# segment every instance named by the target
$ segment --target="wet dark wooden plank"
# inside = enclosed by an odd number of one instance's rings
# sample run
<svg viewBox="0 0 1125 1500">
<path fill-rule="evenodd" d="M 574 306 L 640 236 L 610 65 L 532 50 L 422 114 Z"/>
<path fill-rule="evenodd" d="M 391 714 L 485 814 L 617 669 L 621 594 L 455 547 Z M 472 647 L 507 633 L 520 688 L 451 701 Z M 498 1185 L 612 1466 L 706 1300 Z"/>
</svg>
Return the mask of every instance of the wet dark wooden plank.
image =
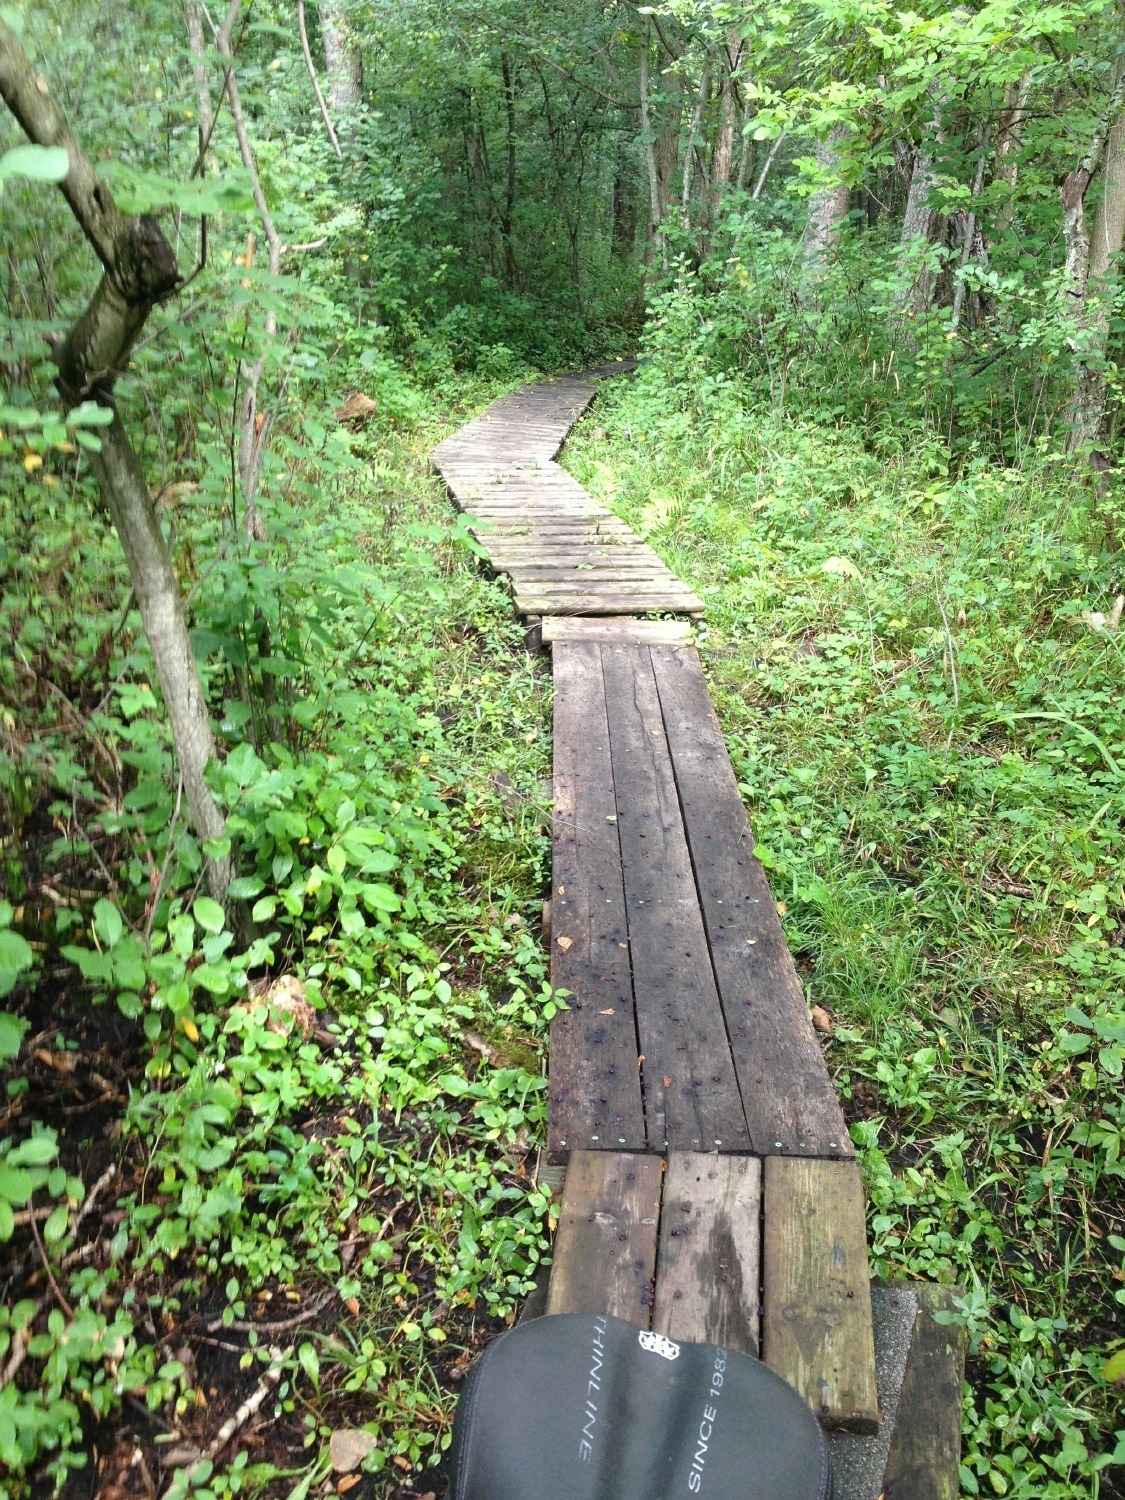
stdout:
<svg viewBox="0 0 1125 1500">
<path fill-rule="evenodd" d="M 936 1322 L 934 1314 L 952 1312 L 954 1301 L 964 1290 L 933 1283 L 902 1283 L 918 1298 L 919 1310 L 914 1329 L 884 1479 L 884 1500 L 956 1500 L 960 1493 L 959 1470 L 965 1353 L 964 1328 Z"/>
<path fill-rule="evenodd" d="M 690 647 L 653 647 L 652 659 L 715 972 L 754 1150 L 764 1155 L 779 1152 L 825 1156 L 852 1156 L 853 1149 L 763 869 L 753 854 L 753 840 L 733 771 L 710 700 L 697 653 Z"/>
<path fill-rule="evenodd" d="M 762 1358 L 800 1392 L 827 1428 L 868 1433 L 878 1428 L 879 1414 L 862 1182 L 858 1162 L 772 1156 L 765 1159 L 764 1194 Z"/>
<path fill-rule="evenodd" d="M 645 1150 L 647 1139 L 641 1094 L 623 878 L 600 651 L 596 644 L 577 643 L 558 648 L 553 655 L 554 697 L 554 784 L 551 985 L 569 990 L 568 1009 L 557 1014 L 550 1025 L 548 1143 L 551 1151 L 581 1148 Z"/>
<path fill-rule="evenodd" d="M 759 1347 L 759 1318 L 761 1163 L 756 1157 L 673 1152 L 668 1157 L 661 1216 L 653 1329 L 675 1340 L 708 1342 L 756 1355 Z"/>
<path fill-rule="evenodd" d="M 651 1318 L 663 1163 L 660 1157 L 606 1152 L 573 1152 L 568 1163 L 561 1213 L 553 1251 L 553 1266 L 547 1301 L 547 1314 L 578 1312 L 616 1316 L 647 1328 Z"/>
<path fill-rule="evenodd" d="M 648 647 L 601 645 L 633 970 L 649 1140 L 652 1149 L 746 1151 L 750 1144 L 703 927 Z"/>
</svg>

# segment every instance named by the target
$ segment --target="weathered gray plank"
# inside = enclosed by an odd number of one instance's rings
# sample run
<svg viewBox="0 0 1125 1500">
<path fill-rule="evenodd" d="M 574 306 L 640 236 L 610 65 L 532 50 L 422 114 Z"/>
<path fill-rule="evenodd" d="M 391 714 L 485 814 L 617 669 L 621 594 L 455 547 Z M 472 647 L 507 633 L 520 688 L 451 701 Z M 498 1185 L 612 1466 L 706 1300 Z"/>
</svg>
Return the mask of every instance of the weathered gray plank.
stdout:
<svg viewBox="0 0 1125 1500">
<path fill-rule="evenodd" d="M 766 1155 L 778 1151 L 826 1156 L 855 1154 L 808 1012 L 804 995 L 762 867 L 753 854 L 753 838 L 695 649 L 655 646 L 652 659 L 712 956 L 754 1150 Z"/>
<path fill-rule="evenodd" d="M 773 1156 L 765 1160 L 764 1197 L 762 1358 L 801 1393 L 826 1427 L 857 1432 L 875 1431 L 879 1420 L 863 1193 L 859 1166 L 857 1162 Z"/>
<path fill-rule="evenodd" d="M 684 643 L 690 638 L 691 625 L 686 621 L 648 621 L 625 617 L 607 617 L 599 619 L 563 618 L 548 616 L 542 620 L 542 640 L 544 644 L 582 640 L 595 640 L 626 644 Z"/>
<path fill-rule="evenodd" d="M 707 946 L 647 647 L 601 645 L 634 980 L 649 1139 L 653 1149 L 747 1151 L 750 1144 Z"/>
<path fill-rule="evenodd" d="M 673 1152 L 668 1157 L 661 1217 L 653 1329 L 677 1340 L 708 1342 L 756 1355 L 759 1347 L 759 1310 L 761 1163 L 756 1157 Z"/>
<path fill-rule="evenodd" d="M 554 1252 L 547 1306 L 548 1314 L 573 1312 L 606 1313 L 648 1328 L 651 1314 L 663 1161 L 655 1156 L 579 1151 L 570 1156 Z"/>
<path fill-rule="evenodd" d="M 554 653 L 554 785 L 551 986 L 570 990 L 567 1005 L 550 1023 L 548 1148 L 560 1151 L 582 1148 L 644 1150 L 647 1142 L 640 1083 L 627 924 L 601 658 L 596 644 L 578 643 Z"/>
</svg>

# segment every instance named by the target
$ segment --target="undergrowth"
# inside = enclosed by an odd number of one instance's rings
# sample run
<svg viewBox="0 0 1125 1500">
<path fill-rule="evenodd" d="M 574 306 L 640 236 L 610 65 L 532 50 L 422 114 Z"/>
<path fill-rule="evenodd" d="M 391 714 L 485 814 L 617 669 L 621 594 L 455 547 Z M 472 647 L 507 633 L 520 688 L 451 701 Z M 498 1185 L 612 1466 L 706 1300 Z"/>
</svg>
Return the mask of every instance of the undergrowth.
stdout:
<svg viewBox="0 0 1125 1500">
<path fill-rule="evenodd" d="M 525 1166 L 545 1115 L 544 1035 L 552 1009 L 537 929 L 549 843 L 547 690 L 543 667 L 525 654 L 506 591 L 486 578 L 423 460 L 433 442 L 504 385 L 451 376 L 398 427 L 392 418 L 353 433 L 329 423 L 289 448 L 289 499 L 272 510 L 269 544 L 231 548 L 222 517 L 185 484 L 179 503 L 193 512 L 177 557 L 224 755 L 214 775 L 239 861 L 237 939 L 218 904 L 200 892 L 201 852 L 188 831 L 149 660 L 116 546 L 70 476 L 51 462 L 0 488 L 5 551 L 2 790 L 8 822 L 0 938 L 7 1096 L 0 1176 L 0 1234 L 10 1253 L 0 1325 L 0 1494 L 117 1492 L 165 1467 L 172 1495 L 308 1495 L 328 1480 L 331 1431 L 361 1428 L 367 1472 L 385 1470 L 379 1494 L 409 1493 L 449 1443 L 452 1393 L 478 1343 L 510 1319 L 546 1252 L 549 1205 Z M 264 1449 L 209 1449 L 225 1417 L 264 1380 L 275 1416 Z M 17 545 L 33 509 L 32 545 Z"/>
</svg>

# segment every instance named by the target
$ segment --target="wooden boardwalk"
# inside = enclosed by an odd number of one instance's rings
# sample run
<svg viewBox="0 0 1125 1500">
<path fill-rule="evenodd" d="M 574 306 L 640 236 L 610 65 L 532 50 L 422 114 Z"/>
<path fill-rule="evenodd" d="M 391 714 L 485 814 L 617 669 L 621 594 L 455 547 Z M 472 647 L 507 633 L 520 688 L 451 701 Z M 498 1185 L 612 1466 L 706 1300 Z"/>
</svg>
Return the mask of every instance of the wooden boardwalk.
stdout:
<svg viewBox="0 0 1125 1500">
<path fill-rule="evenodd" d="M 700 614 L 704 605 L 625 524 L 596 502 L 554 459 L 568 431 L 589 404 L 596 388 L 587 378 L 569 377 L 522 389 L 503 398 L 440 445 L 431 457 L 459 508 L 471 517 L 471 530 L 485 548 L 495 569 L 510 578 L 517 611 L 524 615 L 610 615 L 662 611 Z"/>
<path fill-rule="evenodd" d="M 648 613 L 698 614 L 703 605 L 633 534 L 553 462 L 567 432 L 593 398 L 590 378 L 574 377 L 524 389 L 504 398 L 435 451 L 434 462 L 498 570 L 511 579 L 517 611 L 541 618 L 554 676 L 554 799 L 551 979 L 569 998 L 550 1029 L 547 1171 L 564 1188 L 546 1311 L 610 1312 L 675 1338 L 712 1341 L 757 1354 L 798 1388 L 829 1429 L 870 1434 L 879 1427 L 880 1403 L 860 1172 L 748 824 L 687 622 L 635 618 Z M 917 1499 L 948 1490 L 914 1485 Z"/>
</svg>

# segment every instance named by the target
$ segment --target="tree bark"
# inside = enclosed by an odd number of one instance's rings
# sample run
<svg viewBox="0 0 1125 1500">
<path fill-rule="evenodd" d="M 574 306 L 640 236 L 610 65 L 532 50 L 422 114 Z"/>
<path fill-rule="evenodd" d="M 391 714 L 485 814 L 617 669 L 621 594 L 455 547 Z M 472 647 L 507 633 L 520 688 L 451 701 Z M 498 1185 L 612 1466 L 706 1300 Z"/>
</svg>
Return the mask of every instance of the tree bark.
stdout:
<svg viewBox="0 0 1125 1500">
<path fill-rule="evenodd" d="M 1106 406 L 1105 361 L 1113 288 L 1116 278 L 1115 258 L 1120 254 L 1125 236 L 1125 60 L 1119 59 L 1115 74 L 1115 89 L 1082 164 L 1064 180 L 1061 191 L 1068 303 L 1075 329 L 1068 341 L 1078 360 L 1068 415 L 1068 451 L 1087 454 L 1092 467 L 1099 472 L 1109 467 L 1109 456 L 1102 451 Z M 1092 234 L 1086 226 L 1085 193 L 1104 159 L 1104 192 L 1096 210 Z"/>
<path fill-rule="evenodd" d="M 1013 216 L 1013 203 L 1018 177 L 1018 152 L 1021 144 L 1023 120 L 1030 91 L 1032 75 L 1028 72 L 1019 84 L 1010 84 L 1006 92 L 1004 105 L 999 117 L 992 182 L 1002 184 L 1006 191 L 1002 202 L 996 211 L 995 220 L 998 228 L 1005 231 L 1011 227 Z"/>
<path fill-rule="evenodd" d="M 363 98 L 363 78 L 362 57 L 348 20 L 346 0 L 318 0 L 318 13 L 326 60 L 329 107 L 340 121 L 341 129 L 345 128 L 345 116 L 353 116 Z"/>
<path fill-rule="evenodd" d="M 841 123 L 832 127 L 825 139 L 817 142 L 815 149 L 816 160 L 823 176 L 829 180 L 812 196 L 806 229 L 803 256 L 806 269 L 816 275 L 822 274 L 839 237 L 849 209 L 850 188 L 841 175 L 844 148 L 851 135 L 850 127 Z M 764 180 L 765 172 L 754 196 L 758 196 Z M 774 149 L 781 144 L 779 137 Z"/>
<path fill-rule="evenodd" d="M 937 277 L 927 258 L 919 252 L 937 243 L 944 229 L 945 220 L 940 210 L 932 204 L 932 198 L 938 183 L 936 164 L 937 155 L 944 138 L 943 121 L 944 86 L 939 82 L 930 89 L 932 109 L 922 128 L 921 142 L 915 150 L 901 234 L 897 268 L 901 288 L 895 298 L 897 317 L 925 314 L 931 304 Z"/>
<path fill-rule="evenodd" d="M 712 214 L 718 209 L 724 190 L 731 184 L 733 169 L 735 128 L 737 109 L 735 78 L 741 61 L 742 39 L 737 27 L 731 27 L 728 33 L 722 81 L 719 98 L 719 118 L 711 169 Z"/>
<path fill-rule="evenodd" d="M 649 240 L 666 271 L 667 257 L 665 241 L 661 230 L 664 208 L 661 189 L 661 177 L 656 151 L 656 144 L 651 114 L 650 91 L 650 72 L 651 32 L 650 18 L 647 14 L 643 16 L 639 76 L 639 90 L 641 130 L 649 189 Z"/>
<path fill-rule="evenodd" d="M 240 402 L 240 427 L 238 463 L 243 502 L 243 523 L 247 541 L 266 539 L 266 531 L 257 502 L 261 463 L 272 424 L 259 410 L 258 393 L 270 346 L 276 337 L 277 322 L 272 300 L 264 321 L 264 344 L 256 359 L 240 368 L 244 387 Z M 282 246 L 266 200 L 242 109 L 233 53 L 233 29 L 240 13 L 242 0 L 231 1 L 216 43 L 219 55 L 226 65 L 226 91 L 242 162 L 247 173 L 267 244 L 268 269 L 271 277 L 279 276 Z M 247 252 L 248 266 L 252 257 L 252 239 Z"/>
<path fill-rule="evenodd" d="M 307 70 L 330 143 L 337 158 L 342 158 L 343 154 L 320 84 L 310 47 L 305 16 L 304 0 L 298 0 L 297 8 L 298 28 Z"/>
<path fill-rule="evenodd" d="M 501 67 L 505 106 L 507 132 L 506 139 L 507 166 L 504 203 L 501 228 L 505 251 L 505 282 L 508 290 L 515 290 L 518 278 L 514 239 L 514 218 L 517 177 L 515 96 L 513 75 L 507 51 L 501 53 Z"/>
<path fill-rule="evenodd" d="M 198 111 L 199 158 L 198 169 L 204 171 L 211 156 L 210 145 L 214 128 L 214 115 L 206 59 L 206 49 L 201 14 L 195 0 L 187 0 L 185 7 L 185 17 L 191 55 L 193 79 L 196 91 Z"/>
<path fill-rule="evenodd" d="M 152 218 L 124 216 L 86 154 L 11 30 L 0 21 L 0 95 L 33 143 L 66 149 L 71 167 L 60 188 L 103 267 L 104 275 L 87 309 L 55 351 L 60 395 L 71 406 L 89 398 L 114 411 L 113 425 L 101 429 L 101 451 L 91 454 L 91 467 L 122 544 L 169 717 L 193 829 L 201 843 L 221 837 L 226 821 L 205 780 L 205 770 L 216 749 L 169 548 L 160 527 L 150 491 L 114 403 L 113 386 L 153 305 L 176 289 L 180 280 L 174 251 Z M 229 857 L 204 856 L 207 885 L 215 899 L 225 903 L 231 872 Z"/>
</svg>

